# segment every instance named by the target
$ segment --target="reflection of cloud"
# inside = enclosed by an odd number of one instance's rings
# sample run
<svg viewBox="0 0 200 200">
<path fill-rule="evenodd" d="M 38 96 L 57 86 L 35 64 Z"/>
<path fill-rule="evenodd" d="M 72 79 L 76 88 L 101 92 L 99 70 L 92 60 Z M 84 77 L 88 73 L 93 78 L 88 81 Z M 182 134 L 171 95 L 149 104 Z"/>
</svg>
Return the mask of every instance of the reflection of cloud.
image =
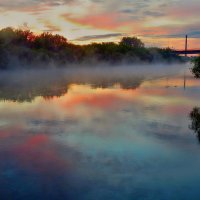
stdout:
<svg viewBox="0 0 200 200">
<path fill-rule="evenodd" d="M 93 94 L 87 95 L 89 94 L 83 95 L 74 96 L 71 100 L 67 98 L 65 102 L 63 102 L 63 106 L 67 109 L 68 108 L 75 107 L 79 105 L 86 105 L 103 109 L 110 109 L 114 108 L 119 97 L 116 96 L 118 95 L 111 94 L 107 93 L 109 94 L 104 93 L 106 94 L 101 93 L 103 94 Z"/>
<path fill-rule="evenodd" d="M 42 127 L 37 133 L 32 127 L 25 127 L 24 130 L 19 131 L 20 135 L 15 135 L 16 129 L 6 130 L 5 134 L 9 133 L 9 137 L 0 140 L 0 167 L 1 171 L 0 188 L 0 193 L 4 195 L 7 190 L 21 199 L 25 196 L 38 195 L 42 199 L 56 199 L 60 198 L 74 200 L 95 199 L 97 194 L 104 199 L 128 199 L 135 198 L 152 199 L 152 192 L 155 199 L 164 199 L 166 195 L 166 186 L 174 198 L 179 184 L 178 192 L 180 199 L 189 193 L 184 187 L 190 187 L 198 177 L 199 153 L 188 137 L 187 121 L 181 121 L 184 117 L 183 112 L 180 117 L 175 113 L 166 112 L 165 108 L 171 105 L 179 106 L 183 104 L 190 107 L 193 103 L 190 91 L 185 92 L 180 88 L 165 88 L 162 79 L 155 83 L 151 80 L 151 85 L 143 84 L 139 90 L 124 90 L 119 87 L 103 89 L 87 86 L 73 85 L 69 86 L 68 94 L 59 98 L 56 97 L 47 101 L 40 98 L 31 103 L 21 103 L 1 102 L 0 109 L 4 108 L 5 112 L 1 111 L 1 119 L 12 117 L 18 120 L 26 126 L 28 117 L 32 119 L 33 125 L 43 123 L 52 130 L 51 124 L 61 127 L 66 116 L 70 115 L 79 120 L 72 129 L 66 131 L 60 136 L 60 130 L 53 130 L 53 135 L 43 131 Z M 62 107 L 63 103 L 73 103 L 78 112 L 67 113 L 71 107 Z M 112 110 L 109 108 L 116 103 L 118 107 Z M 166 92 L 156 91 L 156 86 L 165 91 Z M 163 105 L 159 105 L 159 96 L 161 96 Z M 191 101 L 184 101 L 187 97 Z M 66 120 L 67 129 L 69 125 Z M 173 183 L 169 185 L 172 179 Z"/>
<path fill-rule="evenodd" d="M 188 144 L 193 144 L 193 140 L 192 139 L 187 133 L 188 132 L 183 130 L 181 125 L 178 124 L 180 123 L 174 124 L 170 124 L 158 122 L 152 122 L 148 123 L 147 121 L 145 128 L 146 130 L 146 136 L 149 136 L 157 138 L 157 139 L 172 143 L 181 144 L 179 145 Z"/>
<path fill-rule="evenodd" d="M 7 139 L 11 137 L 20 135 L 22 134 L 21 130 L 22 131 L 20 127 L 14 126 L 16 127 L 12 127 L 6 128 L 8 127 L 2 128 L 1 126 L 0 133 L 0 139 L 3 140 Z M 14 130 L 16 131 L 13 131 Z"/>
<path fill-rule="evenodd" d="M 53 173 L 54 175 L 60 173 L 69 168 L 70 164 L 59 155 L 59 150 L 57 146 L 56 148 L 56 145 L 52 143 L 48 136 L 43 134 L 37 133 L 36 135 L 27 137 L 23 143 L 16 146 L 13 150 L 13 154 L 16 156 L 18 165 L 22 167 L 37 173 L 48 174 L 49 174 Z"/>
<path fill-rule="evenodd" d="M 77 121 L 72 119 L 62 120 L 64 121 L 60 120 L 38 120 L 34 119 L 36 120 L 31 120 L 30 123 L 36 126 L 40 125 L 43 124 L 41 125 L 52 126 L 57 126 L 65 124 L 65 125 L 70 124 L 76 124 L 77 122 Z"/>
</svg>

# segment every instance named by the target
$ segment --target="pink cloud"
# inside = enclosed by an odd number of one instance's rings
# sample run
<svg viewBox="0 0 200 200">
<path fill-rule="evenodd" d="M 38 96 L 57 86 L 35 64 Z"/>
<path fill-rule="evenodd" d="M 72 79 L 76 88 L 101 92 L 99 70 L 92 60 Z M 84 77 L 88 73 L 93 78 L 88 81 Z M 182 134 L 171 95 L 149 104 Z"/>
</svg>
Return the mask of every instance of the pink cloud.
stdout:
<svg viewBox="0 0 200 200">
<path fill-rule="evenodd" d="M 69 14 L 65 14 L 61 16 L 67 21 L 71 21 L 70 22 L 79 24 L 84 26 L 88 26 L 99 29 L 104 29 L 111 30 L 120 28 L 120 27 L 129 25 L 131 23 L 128 21 L 123 20 L 119 20 L 120 18 L 120 17 L 118 13 L 101 13 L 94 15 L 95 14 L 83 16 L 78 18 L 79 17 L 75 17 Z"/>
<path fill-rule="evenodd" d="M 188 17 L 196 18 L 199 15 L 200 5 L 199 3 L 183 2 L 180 3 L 173 6 L 171 6 L 167 9 L 168 17 L 172 17 L 176 19 L 184 19 L 187 23 Z"/>
</svg>

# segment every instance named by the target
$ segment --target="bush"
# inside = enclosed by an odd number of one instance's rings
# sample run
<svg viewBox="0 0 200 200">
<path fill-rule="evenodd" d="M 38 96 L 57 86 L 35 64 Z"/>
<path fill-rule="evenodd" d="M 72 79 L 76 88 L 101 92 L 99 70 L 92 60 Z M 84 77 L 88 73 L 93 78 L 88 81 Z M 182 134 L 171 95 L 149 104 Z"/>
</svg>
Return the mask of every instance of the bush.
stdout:
<svg viewBox="0 0 200 200">
<path fill-rule="evenodd" d="M 200 78 L 200 56 L 194 59 L 193 60 L 192 62 L 194 65 L 192 69 L 192 73 L 194 74 L 196 78 Z"/>
</svg>

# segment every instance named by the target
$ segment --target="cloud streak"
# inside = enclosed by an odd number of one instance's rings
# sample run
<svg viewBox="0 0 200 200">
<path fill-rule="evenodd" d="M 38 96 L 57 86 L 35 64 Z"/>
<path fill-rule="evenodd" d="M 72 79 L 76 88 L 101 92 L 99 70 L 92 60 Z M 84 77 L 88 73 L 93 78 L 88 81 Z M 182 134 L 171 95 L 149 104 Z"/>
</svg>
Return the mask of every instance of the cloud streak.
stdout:
<svg viewBox="0 0 200 200">
<path fill-rule="evenodd" d="M 3 1 L 5 0 L 0 0 L 0 9 L 3 11 L 19 11 L 31 13 L 39 13 L 50 9 L 53 7 L 55 7 L 69 4 L 75 1 L 73 0 L 36 0 L 14 0 L 16 1 L 11 0 Z"/>
<path fill-rule="evenodd" d="M 80 37 L 75 39 L 74 41 L 85 41 L 92 40 L 105 39 L 119 37 L 125 36 L 127 34 L 118 33 L 114 33 L 112 34 L 97 35 L 91 35 Z"/>
</svg>

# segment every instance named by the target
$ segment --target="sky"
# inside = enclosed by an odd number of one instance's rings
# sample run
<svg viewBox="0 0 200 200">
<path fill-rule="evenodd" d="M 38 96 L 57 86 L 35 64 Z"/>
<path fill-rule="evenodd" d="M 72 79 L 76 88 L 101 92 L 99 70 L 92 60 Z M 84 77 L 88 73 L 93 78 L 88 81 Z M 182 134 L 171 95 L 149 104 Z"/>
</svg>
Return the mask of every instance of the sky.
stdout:
<svg viewBox="0 0 200 200">
<path fill-rule="evenodd" d="M 148 46 L 170 47 L 171 48 L 180 49 L 184 48 L 184 38 L 186 34 L 188 34 L 189 40 L 189 48 L 200 48 L 200 19 L 199 15 L 200 9 L 200 0 L 128 0 L 44 0 L 0 0 L 0 28 L 11 26 L 15 28 L 27 28 L 37 33 L 45 31 L 63 35 L 71 42 L 79 44 L 84 44 L 94 42 L 106 42 L 110 41 L 117 42 L 124 36 L 135 36 L 140 38 Z"/>
</svg>

